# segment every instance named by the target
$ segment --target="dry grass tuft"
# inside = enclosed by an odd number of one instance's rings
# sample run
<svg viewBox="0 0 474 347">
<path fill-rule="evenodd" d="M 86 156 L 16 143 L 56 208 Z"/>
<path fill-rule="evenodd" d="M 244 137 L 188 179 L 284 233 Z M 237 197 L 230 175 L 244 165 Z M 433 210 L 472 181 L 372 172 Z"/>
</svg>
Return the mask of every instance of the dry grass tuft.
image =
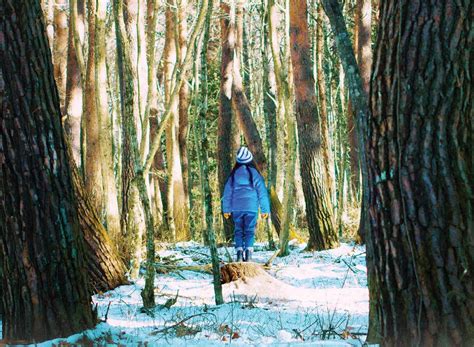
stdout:
<svg viewBox="0 0 474 347">
<path fill-rule="evenodd" d="M 221 283 L 224 284 L 236 281 L 240 279 L 244 280 L 248 278 L 256 277 L 260 275 L 265 274 L 265 272 L 262 266 L 258 264 L 254 263 L 235 262 L 226 264 L 221 267 Z"/>
</svg>

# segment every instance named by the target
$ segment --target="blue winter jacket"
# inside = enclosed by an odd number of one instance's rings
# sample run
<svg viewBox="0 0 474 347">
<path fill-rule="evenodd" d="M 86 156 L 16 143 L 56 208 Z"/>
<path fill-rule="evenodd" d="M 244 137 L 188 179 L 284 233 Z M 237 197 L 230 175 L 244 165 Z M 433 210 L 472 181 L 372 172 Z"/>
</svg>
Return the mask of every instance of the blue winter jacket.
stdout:
<svg viewBox="0 0 474 347">
<path fill-rule="evenodd" d="M 222 200 L 222 209 L 223 213 L 230 213 L 236 211 L 258 212 L 259 206 L 260 206 L 261 213 L 270 213 L 270 204 L 268 194 L 263 177 L 259 173 L 255 168 L 248 166 L 244 164 L 237 168 L 233 177 L 230 177 L 225 184 L 224 193 Z M 253 180 L 253 185 L 249 171 L 250 169 Z"/>
</svg>

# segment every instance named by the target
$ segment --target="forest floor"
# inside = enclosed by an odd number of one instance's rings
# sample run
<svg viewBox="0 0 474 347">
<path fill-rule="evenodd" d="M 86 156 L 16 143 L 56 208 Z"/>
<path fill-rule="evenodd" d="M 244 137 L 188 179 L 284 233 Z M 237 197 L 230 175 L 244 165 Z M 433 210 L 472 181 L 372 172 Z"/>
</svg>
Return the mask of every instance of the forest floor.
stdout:
<svg viewBox="0 0 474 347">
<path fill-rule="evenodd" d="M 77 343 L 84 345 L 169 345 L 208 346 L 224 344 L 249 345 L 275 344 L 282 345 L 339 346 L 362 346 L 367 331 L 369 307 L 365 260 L 365 248 L 346 243 L 333 250 L 317 252 L 304 252 L 305 245 L 292 245 L 290 256 L 274 259 L 272 268 L 267 271 L 270 276 L 251 278 L 223 285 L 225 304 L 218 307 L 214 305 L 212 278 L 209 273 L 178 269 L 187 266 L 196 266 L 196 270 L 210 262 L 208 249 L 197 243 L 189 242 L 175 245 L 163 245 L 159 253 L 162 273 L 156 277 L 156 299 L 159 306 L 152 312 L 142 312 L 140 291 L 144 285 L 144 280 L 140 279 L 136 282 L 93 297 L 98 309 L 99 318 L 104 321 L 92 329 L 65 339 L 58 339 L 42 343 L 37 346 L 64 346 Z M 264 244 L 257 244 L 253 261 L 264 264 L 274 252 L 264 250 Z M 229 258 L 225 248 L 219 248 L 221 259 Z M 177 295 L 177 301 L 169 308 L 164 307 L 166 302 L 171 303 Z M 233 250 L 229 248 L 229 252 L 233 255 Z"/>
</svg>

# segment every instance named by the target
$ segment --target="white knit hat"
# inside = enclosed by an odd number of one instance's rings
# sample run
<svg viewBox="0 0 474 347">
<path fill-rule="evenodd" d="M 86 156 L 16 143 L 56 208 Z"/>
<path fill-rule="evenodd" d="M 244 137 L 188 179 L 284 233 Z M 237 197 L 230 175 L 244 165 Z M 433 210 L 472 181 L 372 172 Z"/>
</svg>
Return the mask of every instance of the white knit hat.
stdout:
<svg viewBox="0 0 474 347">
<path fill-rule="evenodd" d="M 242 147 L 237 151 L 237 155 L 236 159 L 237 163 L 244 164 L 251 162 L 253 160 L 253 156 L 251 152 L 249 151 L 247 147 Z"/>
</svg>

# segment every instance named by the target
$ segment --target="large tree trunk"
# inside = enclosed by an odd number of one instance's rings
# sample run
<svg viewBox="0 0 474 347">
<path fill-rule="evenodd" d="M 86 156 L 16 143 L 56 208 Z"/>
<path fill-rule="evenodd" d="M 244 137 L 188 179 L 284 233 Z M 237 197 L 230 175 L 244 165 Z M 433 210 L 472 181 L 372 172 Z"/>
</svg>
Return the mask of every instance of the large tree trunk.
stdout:
<svg viewBox="0 0 474 347">
<path fill-rule="evenodd" d="M 290 0 L 290 22 L 291 58 L 293 65 L 295 93 L 296 114 L 298 133 L 301 173 L 306 206 L 306 215 L 310 236 L 307 249 L 316 249 L 320 250 L 332 248 L 338 245 L 338 237 L 334 226 L 333 211 L 329 193 L 329 188 L 324 177 L 324 162 L 322 154 L 321 127 L 315 116 L 317 112 L 316 97 L 314 89 L 314 79 L 312 71 L 310 49 L 310 42 L 308 34 L 307 11 L 307 6 L 305 1 Z"/>
<path fill-rule="evenodd" d="M 114 240 L 118 240 L 120 233 L 120 218 L 116 185 L 114 171 L 114 167 L 112 131 L 112 117 L 108 110 L 107 78 L 106 55 L 106 6 L 107 4 L 105 0 L 97 0 L 96 23 L 95 74 L 96 78 L 97 110 L 97 115 L 99 120 L 100 130 L 101 169 L 103 186 L 103 194 L 102 199 L 106 222 L 108 231 Z"/>
<path fill-rule="evenodd" d="M 220 5 L 222 10 L 226 15 L 220 17 L 222 53 L 221 58 L 221 66 L 220 70 L 221 74 L 217 139 L 217 154 L 218 176 L 220 196 L 223 196 L 225 182 L 232 169 L 232 156 L 233 152 L 231 132 L 232 134 L 232 104 L 231 100 L 232 92 L 232 77 L 235 41 L 235 26 L 230 23 L 230 19 L 228 15 L 230 13 L 230 9 L 228 5 L 221 1 Z M 227 242 L 231 242 L 233 238 L 233 224 L 232 220 L 223 218 L 224 228 L 224 235 Z"/>
<path fill-rule="evenodd" d="M 84 15 L 84 0 L 70 1 L 70 29 L 68 32 L 68 45 L 67 68 L 67 76 L 65 102 L 66 115 L 65 128 L 66 133 L 72 148 L 72 154 L 75 164 L 81 168 L 81 126 L 83 97 L 83 92 L 81 78 L 81 68 L 79 64 L 74 41 L 75 27 L 79 26 L 83 27 Z"/>
<path fill-rule="evenodd" d="M 97 110 L 96 76 L 95 71 L 95 53 L 96 45 L 95 41 L 96 5 L 96 0 L 87 0 L 88 20 L 88 30 L 89 44 L 85 84 L 84 107 L 86 135 L 85 176 L 85 187 L 97 212 L 101 211 L 103 206 L 103 183 L 101 169 L 100 134 L 99 129 L 99 120 Z"/>
<path fill-rule="evenodd" d="M 432 3 L 390 0 L 381 3 L 381 15 L 371 88 L 370 140 L 368 146 L 371 230 L 367 238 L 367 250 L 373 258 L 374 272 L 368 272 L 377 288 L 377 296 L 370 298 L 375 304 L 380 320 L 380 334 L 383 346 L 472 346 L 474 342 L 474 276 L 472 270 L 474 265 L 473 166 L 472 146 L 474 106 L 472 88 L 472 20 L 469 16 L 473 9 L 471 3 L 448 1 Z"/>
<path fill-rule="evenodd" d="M 90 290 L 84 257 L 84 252 L 65 140 L 62 132 L 59 99 L 54 80 L 52 62 L 39 2 L 6 0 L 0 3 L 2 18 L 0 29 L 2 60 L 0 78 L 2 121 L 0 128 L 0 201 L 0 257 L 2 330 L 3 342 L 35 343 L 57 337 L 67 336 L 93 327 L 96 321 L 91 304 Z"/>
<path fill-rule="evenodd" d="M 68 43 L 68 21 L 66 7 L 66 0 L 56 0 L 54 11 L 54 23 L 55 29 L 54 34 L 55 34 L 53 50 L 54 62 L 53 60 L 54 70 L 54 74 L 60 99 L 61 112 L 64 114 L 65 97 L 66 87 L 66 75 Z"/>
</svg>

